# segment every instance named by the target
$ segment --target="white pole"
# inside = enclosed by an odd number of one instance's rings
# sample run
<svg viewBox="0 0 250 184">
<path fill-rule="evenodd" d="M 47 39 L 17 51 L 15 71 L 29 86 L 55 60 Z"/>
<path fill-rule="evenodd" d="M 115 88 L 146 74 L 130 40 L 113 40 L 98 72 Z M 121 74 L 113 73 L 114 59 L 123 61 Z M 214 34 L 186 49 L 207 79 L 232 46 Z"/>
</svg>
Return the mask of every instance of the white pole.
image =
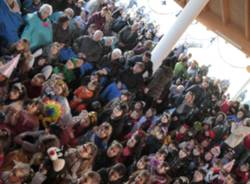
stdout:
<svg viewBox="0 0 250 184">
<path fill-rule="evenodd" d="M 154 71 L 160 66 L 162 62 L 169 54 L 179 39 L 188 27 L 192 22 L 200 13 L 209 1 L 210 0 L 189 0 L 189 1 L 184 8 L 171 28 L 168 33 L 165 34 L 156 46 L 152 52 L 152 60 L 154 64 Z"/>
</svg>

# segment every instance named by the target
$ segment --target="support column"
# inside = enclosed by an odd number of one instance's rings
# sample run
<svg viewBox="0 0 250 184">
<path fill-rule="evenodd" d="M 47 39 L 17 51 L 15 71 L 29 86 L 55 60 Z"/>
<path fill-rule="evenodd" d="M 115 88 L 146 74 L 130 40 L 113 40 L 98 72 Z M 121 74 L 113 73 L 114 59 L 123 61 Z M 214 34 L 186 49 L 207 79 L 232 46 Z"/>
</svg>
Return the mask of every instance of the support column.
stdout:
<svg viewBox="0 0 250 184">
<path fill-rule="evenodd" d="M 179 39 L 185 31 L 187 28 L 192 22 L 200 13 L 209 1 L 210 0 L 189 0 L 189 1 L 184 8 L 171 28 L 168 33 L 165 34 L 156 46 L 152 52 L 152 60 L 154 64 L 154 71 L 160 66 L 162 62 L 169 54 Z"/>
</svg>

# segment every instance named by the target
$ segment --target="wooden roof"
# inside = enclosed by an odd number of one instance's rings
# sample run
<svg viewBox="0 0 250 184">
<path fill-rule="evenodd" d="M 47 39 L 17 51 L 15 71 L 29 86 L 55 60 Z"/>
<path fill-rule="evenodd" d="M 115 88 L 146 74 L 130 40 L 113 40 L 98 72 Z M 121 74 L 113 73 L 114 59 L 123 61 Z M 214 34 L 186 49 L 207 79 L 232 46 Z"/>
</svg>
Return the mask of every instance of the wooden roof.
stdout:
<svg viewBox="0 0 250 184">
<path fill-rule="evenodd" d="M 237 47 L 244 52 L 250 57 L 250 0 L 211 0 L 197 18 L 197 20 L 203 24 L 209 29 L 213 31 Z M 180 6 L 184 7 L 188 0 L 175 0 Z"/>
</svg>

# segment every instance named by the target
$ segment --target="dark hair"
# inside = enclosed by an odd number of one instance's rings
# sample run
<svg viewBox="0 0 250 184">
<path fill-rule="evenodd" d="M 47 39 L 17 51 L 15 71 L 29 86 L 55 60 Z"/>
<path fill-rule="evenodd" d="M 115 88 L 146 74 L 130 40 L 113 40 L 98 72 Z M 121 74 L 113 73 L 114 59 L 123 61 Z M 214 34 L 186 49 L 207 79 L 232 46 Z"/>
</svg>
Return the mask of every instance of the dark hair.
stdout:
<svg viewBox="0 0 250 184">
<path fill-rule="evenodd" d="M 68 16 L 64 15 L 58 19 L 58 25 L 62 26 L 63 24 L 64 23 L 68 21 L 69 21 L 69 20 Z"/>
<path fill-rule="evenodd" d="M 110 171 L 114 171 L 119 173 L 119 175 L 123 177 L 124 176 L 125 176 L 127 171 L 125 165 L 121 163 L 117 163 L 117 164 L 111 167 Z"/>
<path fill-rule="evenodd" d="M 144 56 L 148 57 L 146 58 L 151 58 L 151 56 L 152 56 L 150 51 L 146 51 L 144 54 Z"/>
</svg>

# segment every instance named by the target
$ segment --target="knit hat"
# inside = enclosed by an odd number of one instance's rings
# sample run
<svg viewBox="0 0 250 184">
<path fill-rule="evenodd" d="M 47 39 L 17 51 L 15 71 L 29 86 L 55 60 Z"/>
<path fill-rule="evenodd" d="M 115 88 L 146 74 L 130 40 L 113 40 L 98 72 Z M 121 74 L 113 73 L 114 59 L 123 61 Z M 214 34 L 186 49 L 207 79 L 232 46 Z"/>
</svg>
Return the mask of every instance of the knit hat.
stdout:
<svg viewBox="0 0 250 184">
<path fill-rule="evenodd" d="M 52 147 L 48 149 L 47 152 L 47 153 L 49 157 L 52 162 L 54 171 L 57 172 L 61 171 L 64 168 L 65 164 L 65 160 L 61 158 L 63 156 L 62 152 L 59 148 L 55 147 Z"/>
</svg>

